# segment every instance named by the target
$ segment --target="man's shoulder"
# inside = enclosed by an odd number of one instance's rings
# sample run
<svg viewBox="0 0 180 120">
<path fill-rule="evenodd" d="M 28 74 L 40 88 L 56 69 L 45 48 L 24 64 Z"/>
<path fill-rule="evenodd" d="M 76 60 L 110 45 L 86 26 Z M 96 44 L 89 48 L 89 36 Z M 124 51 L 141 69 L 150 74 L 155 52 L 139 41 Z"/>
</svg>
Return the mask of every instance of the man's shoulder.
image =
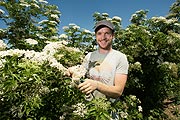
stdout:
<svg viewBox="0 0 180 120">
<path fill-rule="evenodd" d="M 120 51 L 113 49 L 112 48 L 112 53 L 119 56 L 127 56 L 125 54 Z"/>
</svg>

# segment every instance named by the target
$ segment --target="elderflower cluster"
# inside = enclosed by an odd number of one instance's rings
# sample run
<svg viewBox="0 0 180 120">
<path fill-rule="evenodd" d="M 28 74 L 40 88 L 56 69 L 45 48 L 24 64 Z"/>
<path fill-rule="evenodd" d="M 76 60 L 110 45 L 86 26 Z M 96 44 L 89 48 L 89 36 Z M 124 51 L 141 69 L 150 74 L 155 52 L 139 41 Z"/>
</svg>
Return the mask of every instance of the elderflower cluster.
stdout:
<svg viewBox="0 0 180 120">
<path fill-rule="evenodd" d="M 68 68 L 66 74 L 67 75 L 72 77 L 72 85 L 77 84 L 78 84 L 80 83 L 80 79 L 85 77 L 85 75 L 87 71 L 85 67 L 81 65 L 76 65 L 78 66 L 73 66 Z"/>
<path fill-rule="evenodd" d="M 25 38 L 26 43 L 27 43 L 31 45 L 35 45 L 39 43 L 35 40 L 30 38 L 26 39 Z"/>
<path fill-rule="evenodd" d="M 61 41 L 57 42 L 52 42 L 48 41 L 45 43 L 49 43 L 44 47 L 43 52 L 44 52 L 50 55 L 54 55 L 57 51 L 58 49 L 63 47 L 64 46 L 63 43 L 65 42 Z"/>
<path fill-rule="evenodd" d="M 39 64 L 43 64 L 44 62 L 48 62 L 51 67 L 56 68 L 61 71 L 66 71 L 66 68 L 56 60 L 53 56 L 53 55 L 46 54 L 46 52 L 36 52 L 33 50 L 25 50 L 13 49 L 15 50 L 9 49 L 11 50 L 4 51 L 0 51 L 0 58 L 2 58 L 6 56 L 11 56 L 15 55 L 20 56 L 18 57 L 24 56 L 24 59 L 28 59 L 29 60 L 35 62 Z"/>
<path fill-rule="evenodd" d="M 7 61 L 5 59 L 1 59 L 0 62 L 0 68 L 3 68 L 4 67 L 4 63 Z"/>
<path fill-rule="evenodd" d="M 0 14 L 4 14 L 5 13 L 1 8 L 0 10 Z"/>
<path fill-rule="evenodd" d="M 121 111 L 120 114 L 121 118 L 127 118 L 128 117 L 128 113 L 126 112 Z"/>
<path fill-rule="evenodd" d="M 86 71 L 85 67 L 81 65 L 76 65 L 78 66 L 73 66 L 68 68 L 67 74 L 71 76 L 73 80 L 74 79 L 79 79 L 83 77 L 85 77 Z"/>
<path fill-rule="evenodd" d="M 7 46 L 1 39 L 0 42 L 0 50 L 5 50 Z"/>
<path fill-rule="evenodd" d="M 79 103 L 75 105 L 72 105 L 72 108 L 76 109 L 72 112 L 75 114 L 81 116 L 79 117 L 84 117 L 87 112 L 86 107 L 86 105 L 82 103 Z"/>
</svg>

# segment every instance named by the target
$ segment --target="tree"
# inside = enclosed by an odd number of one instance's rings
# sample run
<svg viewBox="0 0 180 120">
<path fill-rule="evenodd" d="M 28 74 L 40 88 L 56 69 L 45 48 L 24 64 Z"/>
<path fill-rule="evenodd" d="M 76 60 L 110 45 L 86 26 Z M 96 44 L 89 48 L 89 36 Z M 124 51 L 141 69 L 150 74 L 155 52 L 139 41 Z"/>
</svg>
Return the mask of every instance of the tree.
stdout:
<svg viewBox="0 0 180 120">
<path fill-rule="evenodd" d="M 5 1 L 0 1 L 0 5 L 4 8 L 6 12 L 4 14 L 0 14 L 0 19 L 6 24 L 7 28 L 3 30 L 4 31 L 0 33 L 1 35 L 1 39 L 6 40 L 10 47 L 10 48 L 29 49 L 33 49 L 38 51 L 42 49 L 45 45 L 45 41 L 48 40 L 53 41 L 51 40 L 56 40 L 57 42 L 58 35 L 58 31 L 57 27 L 59 23 L 60 11 L 59 12 L 57 6 L 53 5 L 49 5 L 47 1 L 41 0 L 43 1 L 39 1 L 33 0 L 25 1 L 17 0 L 19 1 L 13 0 L 3 0 Z M 26 44 L 26 39 L 32 39 L 36 40 L 39 44 L 34 46 Z"/>
<path fill-rule="evenodd" d="M 180 0 L 175 0 L 177 1 L 173 3 L 172 6 L 170 6 L 169 14 L 167 15 L 167 19 L 174 18 L 178 19 L 179 23 L 180 21 Z"/>
<path fill-rule="evenodd" d="M 129 79 L 126 86 L 124 94 L 128 95 L 129 94 L 135 94 L 142 102 L 144 113 L 144 117 L 148 117 L 152 116 L 159 119 L 162 117 L 164 101 L 165 99 L 169 99 L 174 100 L 174 103 L 176 103 L 180 100 L 178 96 L 179 92 L 180 81 L 179 77 L 180 53 L 180 36 L 177 30 L 177 26 L 179 26 L 179 20 L 172 18 L 167 19 L 164 17 L 153 17 L 149 19 L 143 19 L 143 23 L 141 17 L 136 19 L 136 22 L 133 20 L 132 24 L 128 26 L 120 37 L 122 45 L 118 49 L 126 54 L 127 54 L 130 65 L 129 74 Z M 146 12 L 138 12 L 139 16 L 144 16 Z M 158 111 L 158 114 L 154 113 Z M 138 15 L 134 15 L 132 16 L 136 16 Z"/>
</svg>

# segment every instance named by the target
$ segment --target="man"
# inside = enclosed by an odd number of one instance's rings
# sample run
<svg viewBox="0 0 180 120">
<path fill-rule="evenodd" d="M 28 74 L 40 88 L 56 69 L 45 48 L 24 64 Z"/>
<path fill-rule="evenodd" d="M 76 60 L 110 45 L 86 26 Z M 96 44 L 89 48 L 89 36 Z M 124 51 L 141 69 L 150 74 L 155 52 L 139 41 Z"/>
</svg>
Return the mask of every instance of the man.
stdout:
<svg viewBox="0 0 180 120">
<path fill-rule="evenodd" d="M 128 68 L 129 67 L 126 55 L 116 50 L 112 49 L 112 44 L 114 37 L 114 28 L 111 22 L 106 20 L 103 20 L 96 23 L 95 28 L 95 33 L 96 41 L 98 45 L 98 50 L 95 51 L 87 54 L 86 56 L 83 64 L 86 68 L 88 72 L 89 79 L 87 79 L 82 83 L 78 85 L 78 88 L 84 93 L 89 94 L 93 94 L 91 95 L 98 98 L 101 97 L 106 97 L 111 100 L 114 100 L 114 98 L 119 98 L 123 92 L 125 85 L 127 80 Z"/>
</svg>

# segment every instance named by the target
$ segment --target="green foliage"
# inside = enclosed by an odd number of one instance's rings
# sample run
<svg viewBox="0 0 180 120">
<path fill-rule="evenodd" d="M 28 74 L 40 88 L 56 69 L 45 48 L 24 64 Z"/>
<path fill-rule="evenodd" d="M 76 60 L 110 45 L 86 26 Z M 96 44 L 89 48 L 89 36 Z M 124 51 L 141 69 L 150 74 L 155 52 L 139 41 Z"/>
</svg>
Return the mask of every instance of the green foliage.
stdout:
<svg viewBox="0 0 180 120">
<path fill-rule="evenodd" d="M 73 48 L 69 48 L 64 46 L 64 47 L 58 49 L 58 53 L 57 51 L 54 55 L 58 62 L 59 62 L 64 65 L 64 67 L 68 68 L 69 67 L 80 64 L 82 63 L 84 56 L 84 54 L 77 49 Z"/>
<path fill-rule="evenodd" d="M 40 97 L 42 94 L 40 90 L 44 87 L 41 79 L 43 78 L 43 72 L 40 66 L 35 63 L 27 61 L 28 60 L 22 60 L 21 57 L 16 56 L 12 57 L 8 56 L 3 59 L 6 61 L 3 68 L 1 68 L 1 74 L 0 76 L 1 80 L 0 84 L 1 88 L 0 87 L 1 93 L 1 97 L 0 95 L 1 101 L 1 111 L 1 119 L 20 118 L 22 118 L 31 114 L 35 112 L 35 109 L 38 109 L 42 105 Z"/>
<path fill-rule="evenodd" d="M 104 120 L 109 119 L 111 118 L 110 114 L 112 110 L 110 101 L 106 100 L 108 99 L 99 98 L 97 99 L 95 99 L 91 101 L 88 103 L 87 104 L 87 108 L 89 108 L 87 112 L 87 118 L 86 118 L 87 120 L 91 119 L 98 120 Z"/>
<path fill-rule="evenodd" d="M 67 46 L 78 48 L 85 53 L 85 52 L 92 51 L 93 51 L 95 46 L 94 33 L 89 31 L 89 30 L 84 29 L 80 29 L 80 27 L 75 24 L 69 24 L 69 26 L 65 26 L 64 29 L 65 35 L 67 36 L 66 40 L 68 41 L 68 45 Z M 63 38 L 62 38 L 63 40 L 65 39 Z"/>
<path fill-rule="evenodd" d="M 180 61 L 179 54 L 179 49 L 180 43 L 179 45 L 180 38 L 176 26 L 180 24 L 177 19 L 171 18 L 173 19 L 167 19 L 163 17 L 152 17 L 152 18 L 143 22 L 144 23 L 138 22 L 141 24 L 134 24 L 130 25 L 125 29 L 123 33 L 118 39 L 121 39 L 121 44 L 118 49 L 127 55 L 130 64 L 129 73 L 129 79 L 126 86 L 124 94 L 135 94 L 142 102 L 142 106 L 144 110 L 144 117 L 147 117 L 149 115 L 154 115 L 150 117 L 161 118 L 163 115 L 163 102 L 165 99 L 169 99 L 173 100 L 178 101 L 179 87 L 178 89 L 180 83 L 179 78 L 179 70 L 180 70 L 178 66 Z M 155 114 L 155 110 L 157 113 L 159 114 Z"/>
</svg>

